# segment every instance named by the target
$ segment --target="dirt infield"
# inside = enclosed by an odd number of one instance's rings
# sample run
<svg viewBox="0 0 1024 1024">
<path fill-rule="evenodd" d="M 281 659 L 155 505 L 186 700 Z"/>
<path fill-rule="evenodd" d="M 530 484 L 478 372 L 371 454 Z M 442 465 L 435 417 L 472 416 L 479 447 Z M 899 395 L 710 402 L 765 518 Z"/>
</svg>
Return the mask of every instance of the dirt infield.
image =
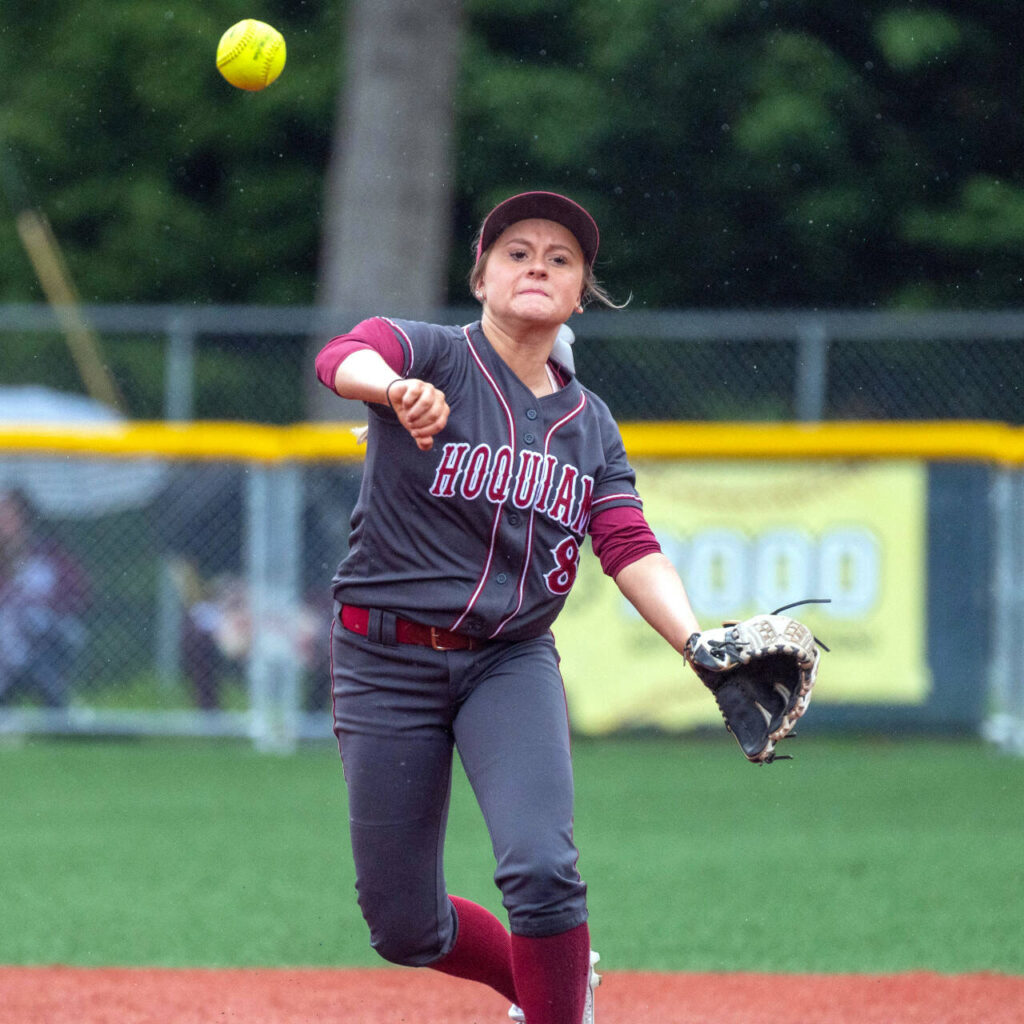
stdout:
<svg viewBox="0 0 1024 1024">
<path fill-rule="evenodd" d="M 310 1024 L 501 1024 L 508 1006 L 489 989 L 429 972 L 398 969 L 354 970 L 203 970 L 40 968 L 0 967 L 0 1020 L 5 1024 Z M 596 1015 L 598 1024 L 1019 1024 L 1024 1018 L 1024 978 L 990 974 L 947 976 L 924 972 L 893 975 L 733 975 L 608 972 L 600 989 Z"/>
</svg>

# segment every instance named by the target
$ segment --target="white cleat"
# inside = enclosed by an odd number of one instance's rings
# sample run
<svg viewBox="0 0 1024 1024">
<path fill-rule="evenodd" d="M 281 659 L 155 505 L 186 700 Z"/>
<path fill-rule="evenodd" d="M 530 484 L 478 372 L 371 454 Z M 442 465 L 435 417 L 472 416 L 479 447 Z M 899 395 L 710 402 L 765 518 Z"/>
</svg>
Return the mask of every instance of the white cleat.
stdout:
<svg viewBox="0 0 1024 1024">
<path fill-rule="evenodd" d="M 595 970 L 595 965 L 600 961 L 600 955 L 591 949 L 590 956 L 590 964 L 584 1010 L 581 1024 L 594 1024 L 595 1020 L 594 1007 L 594 991 L 600 985 L 601 977 Z M 525 1014 L 520 1007 L 513 1005 L 508 1012 L 508 1017 L 516 1024 L 526 1024 Z"/>
<path fill-rule="evenodd" d="M 590 956 L 590 964 L 584 1011 L 582 1024 L 594 1024 L 595 1019 L 594 1010 L 594 993 L 601 981 L 601 975 L 596 973 L 595 966 L 600 960 L 600 955 L 591 949 Z"/>
</svg>

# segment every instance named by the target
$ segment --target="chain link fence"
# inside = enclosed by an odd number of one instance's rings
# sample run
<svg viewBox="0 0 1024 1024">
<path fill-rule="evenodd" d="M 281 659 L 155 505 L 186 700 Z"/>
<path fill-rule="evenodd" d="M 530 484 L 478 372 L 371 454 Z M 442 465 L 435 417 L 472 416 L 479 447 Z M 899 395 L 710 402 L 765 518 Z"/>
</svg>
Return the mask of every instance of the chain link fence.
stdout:
<svg viewBox="0 0 1024 1024">
<path fill-rule="evenodd" d="M 0 734 L 31 732 L 176 733 L 249 737 L 265 749 L 288 749 L 296 738 L 331 737 L 328 631 L 332 613 L 328 582 L 346 547 L 347 519 L 361 479 L 358 463 L 282 467 L 235 461 L 104 460 L 4 455 L 0 457 Z"/>
<path fill-rule="evenodd" d="M 577 337 L 574 353 L 579 378 L 603 397 L 620 420 L 822 420 L 985 419 L 1016 423 L 1024 422 L 1024 312 L 916 313 L 835 311 L 733 311 L 647 312 L 629 310 L 587 312 L 569 322 Z M 330 312 L 299 308 L 158 306 L 87 307 L 82 311 L 100 354 L 123 395 L 125 414 L 135 419 L 243 420 L 282 424 L 314 418 L 309 411 L 319 388 L 313 376 L 312 357 L 319 345 L 362 319 L 366 311 Z M 0 306 L 0 385 L 47 385 L 65 391 L 82 391 L 56 315 L 44 306 Z M 427 318 L 446 323 L 466 323 L 478 318 L 478 308 L 433 310 Z"/>
<path fill-rule="evenodd" d="M 295 738 L 331 735 L 327 632 L 331 615 L 327 583 L 346 548 L 347 518 L 359 487 L 359 465 L 345 462 L 278 467 L 242 461 L 73 458 L 0 452 L 0 732 L 178 732 L 249 737 L 268 749 L 286 748 Z M 619 420 L 777 421 L 982 419 L 1024 424 L 1024 313 L 898 315 L 848 312 L 625 312 L 576 317 L 574 355 L 578 377 L 604 397 Z M 296 309 L 165 307 L 89 307 L 82 312 L 123 399 L 121 412 L 99 406 L 84 394 L 54 313 L 41 306 L 0 306 L 0 420 L 21 422 L 92 419 L 242 420 L 276 424 L 302 422 L 316 390 L 311 358 L 319 344 L 363 317 Z M 1022 475 L 1016 470 L 1002 473 L 993 500 L 1002 532 L 992 582 L 1005 634 L 1018 636 L 1022 599 L 1019 528 Z M 997 651 L 995 740 L 1020 746 L 1024 717 L 1021 687 L 1003 647 Z M 445 322 L 469 322 L 476 311 L 456 308 L 430 316 Z"/>
</svg>

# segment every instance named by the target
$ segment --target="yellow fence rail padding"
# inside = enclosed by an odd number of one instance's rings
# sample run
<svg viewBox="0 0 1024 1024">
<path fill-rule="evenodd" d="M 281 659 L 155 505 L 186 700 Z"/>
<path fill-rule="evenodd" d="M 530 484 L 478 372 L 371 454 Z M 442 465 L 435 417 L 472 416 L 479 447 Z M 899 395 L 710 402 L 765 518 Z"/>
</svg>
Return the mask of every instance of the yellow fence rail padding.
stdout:
<svg viewBox="0 0 1024 1024">
<path fill-rule="evenodd" d="M 1024 428 L 1000 423 L 976 421 L 867 421 L 812 424 L 788 423 L 731 423 L 633 422 L 621 424 L 624 443 L 631 459 L 732 459 L 736 458 L 807 459 L 878 459 L 969 460 L 1024 465 Z M 0 454 L 71 454 L 101 458 L 127 458 L 143 456 L 185 460 L 242 460 L 263 462 L 361 460 L 365 450 L 356 440 L 355 431 L 362 423 L 308 423 L 280 426 L 235 422 L 203 421 L 184 423 L 150 422 L 59 424 L 0 424 Z"/>
<path fill-rule="evenodd" d="M 1024 429 L 994 422 L 970 421 L 859 421 L 812 424 L 794 423 L 709 423 L 653 422 L 628 423 L 621 426 L 625 446 L 631 458 L 802 458 L 851 458 L 870 459 L 915 458 L 927 460 L 974 460 L 1021 464 L 1024 460 Z"/>
<path fill-rule="evenodd" d="M 267 462 L 332 460 L 337 459 L 360 460 L 364 450 L 357 442 L 354 432 L 355 424 L 305 424 L 279 426 L 234 422 L 200 421 L 187 423 L 139 422 L 106 424 L 0 425 L 0 451 L 39 454 L 56 453 L 108 458 L 128 458 L 144 456 L 184 460 L 241 460 Z"/>
</svg>

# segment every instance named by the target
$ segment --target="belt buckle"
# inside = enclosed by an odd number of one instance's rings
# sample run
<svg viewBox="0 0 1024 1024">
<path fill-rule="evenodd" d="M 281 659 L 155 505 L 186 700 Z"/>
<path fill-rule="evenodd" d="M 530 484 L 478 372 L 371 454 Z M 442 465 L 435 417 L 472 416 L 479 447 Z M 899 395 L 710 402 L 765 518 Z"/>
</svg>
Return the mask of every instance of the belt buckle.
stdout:
<svg viewBox="0 0 1024 1024">
<path fill-rule="evenodd" d="M 438 633 L 446 633 L 446 630 L 440 630 L 436 627 L 430 626 L 430 645 L 434 650 L 441 651 L 449 651 L 459 649 L 454 646 L 446 646 L 443 640 Z"/>
</svg>

